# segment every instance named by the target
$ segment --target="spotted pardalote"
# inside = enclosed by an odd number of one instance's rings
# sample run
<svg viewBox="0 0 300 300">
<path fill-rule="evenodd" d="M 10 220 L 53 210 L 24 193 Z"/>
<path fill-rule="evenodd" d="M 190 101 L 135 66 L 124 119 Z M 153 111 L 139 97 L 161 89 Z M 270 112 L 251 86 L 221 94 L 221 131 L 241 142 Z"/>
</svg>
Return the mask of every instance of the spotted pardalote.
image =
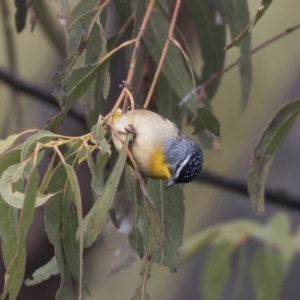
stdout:
<svg viewBox="0 0 300 300">
<path fill-rule="evenodd" d="M 128 132 L 133 133 L 133 140 L 129 143 L 129 148 L 141 174 L 156 179 L 168 179 L 167 188 L 177 183 L 186 183 L 192 181 L 198 176 L 203 164 L 203 156 L 202 151 L 199 145 L 181 133 L 175 124 L 162 116 L 158 114 L 145 109 L 134 109 L 123 114 L 121 110 L 117 110 L 114 115 L 112 125 L 125 142 Z M 117 136 L 112 131 L 112 136 L 115 147 L 119 152 L 122 148 L 122 144 Z"/>
</svg>

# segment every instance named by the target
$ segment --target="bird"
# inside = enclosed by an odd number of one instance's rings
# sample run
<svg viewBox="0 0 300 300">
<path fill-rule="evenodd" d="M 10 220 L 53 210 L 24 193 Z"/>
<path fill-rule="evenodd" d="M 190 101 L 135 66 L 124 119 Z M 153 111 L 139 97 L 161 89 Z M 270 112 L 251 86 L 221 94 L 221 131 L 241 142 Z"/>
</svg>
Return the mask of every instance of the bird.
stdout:
<svg viewBox="0 0 300 300">
<path fill-rule="evenodd" d="M 112 138 L 116 149 L 120 152 L 123 147 L 120 141 L 120 137 L 125 141 L 126 137 L 129 133 L 133 133 L 133 140 L 129 142 L 129 149 L 138 167 L 139 172 L 144 176 L 156 179 L 164 179 L 168 180 L 166 187 L 170 187 L 175 184 L 180 183 L 187 183 L 193 181 L 200 173 L 203 163 L 203 153 L 201 147 L 196 143 L 181 133 L 176 125 L 166 118 L 156 113 L 146 109 L 134 109 L 123 113 L 119 108 L 113 115 L 112 125 L 118 133 L 119 137 L 112 131 Z"/>
</svg>

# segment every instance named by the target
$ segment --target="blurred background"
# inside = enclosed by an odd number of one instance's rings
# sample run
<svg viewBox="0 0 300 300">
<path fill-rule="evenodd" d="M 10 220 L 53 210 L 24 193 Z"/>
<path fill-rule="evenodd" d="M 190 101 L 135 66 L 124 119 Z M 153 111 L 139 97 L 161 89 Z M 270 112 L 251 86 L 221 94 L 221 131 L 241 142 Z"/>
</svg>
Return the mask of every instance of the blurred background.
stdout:
<svg viewBox="0 0 300 300">
<path fill-rule="evenodd" d="M 239 73 L 238 68 L 234 68 L 222 77 L 221 85 L 212 102 L 214 112 L 221 124 L 222 149 L 218 154 L 210 149 L 204 149 L 204 168 L 226 177 L 246 181 L 252 152 L 262 131 L 282 104 L 300 95 L 300 31 L 295 31 L 252 56 L 253 71 L 253 81 L 249 103 L 245 112 L 240 111 L 240 102 Z M 17 34 L 14 25 L 14 17 L 15 9 L 12 1 L 4 1 L 0 6 L 0 69 L 11 70 L 15 76 L 49 93 L 56 88 L 51 78 L 62 69 L 62 56 L 47 38 L 38 23 L 31 33 L 28 24 L 22 34 Z M 269 217 L 278 212 L 283 212 L 289 215 L 293 230 L 299 226 L 299 212 L 294 212 L 285 208 L 267 204 L 264 216 L 253 216 L 250 199 L 203 183 L 195 182 L 185 186 L 185 225 L 184 236 L 188 237 L 212 225 L 231 220 L 244 218 L 264 223 Z M 129 299 L 140 282 L 139 272 L 140 262 L 136 261 L 132 266 L 106 278 L 112 258 L 123 236 L 109 225 L 106 234 L 89 249 L 85 252 L 85 264 L 88 274 L 93 299 Z M 155 265 L 148 283 L 148 289 L 152 300 L 187 300 L 202 299 L 203 266 L 210 248 L 206 248 L 192 259 L 180 265 L 177 274 L 170 274 L 168 269 Z M 34 126 L 41 128 L 58 112 L 58 108 L 26 94 L 12 91 L 0 77 L 0 97 L 1 101 L 0 120 L 0 131 L 2 139 L 11 134 L 19 132 Z M 297 120 L 274 160 L 267 183 L 268 188 L 281 189 L 295 196 L 299 196 L 300 144 L 300 120 Z M 295 0 L 275 1 L 252 31 L 252 49 L 299 22 L 299 1 Z M 53 255 L 53 247 L 49 244 L 45 232 L 43 214 L 43 208 L 37 208 L 27 241 L 27 278 L 37 268 L 46 263 Z M 52 299 L 59 285 L 59 277 L 55 276 L 37 286 L 22 288 L 19 299 Z M 295 259 L 284 284 L 281 299 L 298 300 L 300 292 L 299 282 L 300 259 Z M 81 167 L 79 174 L 84 193 L 83 197 L 85 213 L 92 202 L 92 194 L 90 190 L 90 177 L 87 167 Z M 62 130 L 64 134 L 77 136 L 88 132 L 88 128 L 75 118 L 67 117 Z M 236 278 L 236 258 L 232 263 L 233 275 L 222 299 L 230 299 Z M 8 47 L 4 18 L 10 19 L 14 54 Z M 114 29 L 116 15 L 112 4 L 109 8 L 108 20 L 106 29 L 108 33 Z M 235 61 L 239 55 L 239 50 L 234 48 L 227 52 L 225 67 Z M 181 23 L 189 24 L 184 2 L 179 17 Z M 249 285 L 245 285 L 243 299 L 254 299 L 254 295 Z M 259 1 L 249 1 L 250 16 L 253 17 L 259 5 Z M 248 255 L 257 246 L 257 242 L 247 242 Z M 185 126 L 184 133 L 196 140 L 192 134 L 192 127 Z M 0 266 L 1 286 L 4 279 L 4 266 L 2 261 Z M 56 12 L 60 5 L 54 0 L 51 4 Z M 120 78 L 123 71 L 125 77 L 124 66 L 120 66 Z M 200 52 L 194 46 L 195 56 Z M 117 95 L 119 89 L 117 85 L 115 89 Z M 229 31 L 226 40 L 230 41 Z M 85 294 L 84 299 L 91 298 Z"/>
</svg>

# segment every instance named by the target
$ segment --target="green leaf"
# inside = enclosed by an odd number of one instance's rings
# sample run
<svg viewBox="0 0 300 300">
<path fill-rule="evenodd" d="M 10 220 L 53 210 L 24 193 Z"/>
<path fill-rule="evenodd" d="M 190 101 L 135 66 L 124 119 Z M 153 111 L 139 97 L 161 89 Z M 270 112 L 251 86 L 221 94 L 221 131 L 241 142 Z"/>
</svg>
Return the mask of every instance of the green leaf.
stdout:
<svg viewBox="0 0 300 300">
<path fill-rule="evenodd" d="M 231 48 L 241 41 L 246 35 L 250 33 L 252 29 L 263 15 L 268 8 L 272 2 L 272 0 L 262 0 L 260 5 L 256 13 L 256 14 L 249 24 L 246 27 L 232 42 L 225 47 L 225 50 L 227 50 Z"/>
<path fill-rule="evenodd" d="M 110 155 L 111 153 L 110 146 L 106 139 L 105 138 L 105 132 L 103 126 L 99 123 L 94 126 L 93 127 L 91 131 L 91 141 L 94 143 L 99 145 L 100 147 L 100 151 L 105 154 Z"/>
<path fill-rule="evenodd" d="M 26 249 L 25 245 L 27 233 L 30 226 L 33 220 L 34 216 L 34 208 L 36 196 L 38 188 L 38 174 L 35 168 L 30 175 L 26 189 L 23 209 L 21 212 L 18 230 L 17 249 L 16 253 L 7 270 L 5 276 L 5 280 L 4 291 L 2 295 L 1 294 L 1 299 L 5 299 L 8 293 L 10 295 L 10 299 L 12 300 L 16 299 L 22 284 L 25 272 L 26 254 Z"/>
<path fill-rule="evenodd" d="M 241 80 L 241 89 L 242 93 L 241 102 L 241 106 L 243 110 L 246 108 L 250 94 L 252 75 L 251 55 L 250 51 L 251 45 L 251 35 L 249 34 L 243 38 L 240 43 L 235 45 L 240 47 L 240 52 L 239 65 Z M 232 39 L 240 33 L 250 21 L 250 16 L 248 8 L 247 0 L 223 0 L 222 2 L 226 15 Z"/>
<path fill-rule="evenodd" d="M 203 286 L 203 294 L 205 300 L 218 300 L 221 296 L 225 286 L 229 278 L 230 274 L 231 255 L 236 248 L 236 244 L 229 242 L 225 242 L 216 245 L 210 252 L 207 259 L 205 263 L 204 277 Z"/>
<path fill-rule="evenodd" d="M 213 3 L 217 1 L 212 2 L 200 0 L 188 0 L 187 2 L 191 16 L 195 25 L 198 38 L 199 48 L 200 46 L 203 63 L 200 80 L 197 80 L 197 84 L 200 84 L 211 78 L 212 76 L 224 68 L 225 56 L 224 48 L 226 37 L 226 29 L 225 25 L 221 19 L 222 17 L 222 13 L 218 7 L 214 7 Z M 209 99 L 212 99 L 220 85 L 221 77 L 217 79 L 207 87 L 205 91 Z"/>
<path fill-rule="evenodd" d="M 108 62 L 106 62 L 94 82 L 81 98 L 79 99 L 79 103 L 83 106 L 85 113 L 86 118 L 90 127 L 96 123 L 99 115 L 105 113 L 104 109 L 101 105 L 107 98 L 110 87 L 110 81 L 109 66 Z M 95 23 L 91 32 L 90 38 L 85 53 L 84 61 L 84 65 L 88 65 L 96 62 L 102 58 L 107 54 L 107 43 L 105 33 L 103 28 L 101 24 L 99 22 Z"/>
<path fill-rule="evenodd" d="M 98 197 L 94 205 L 84 219 L 82 225 L 84 237 L 84 247 L 88 247 L 92 245 L 92 244 L 102 232 L 104 229 L 108 220 L 108 212 L 112 207 L 118 185 L 126 160 L 127 154 L 124 148 L 123 148 L 119 155 L 118 159 L 115 165 L 113 170 L 110 175 L 103 190 L 101 197 Z"/>
<path fill-rule="evenodd" d="M 143 219 L 143 231 L 144 253 L 145 257 L 154 255 L 158 251 L 163 247 L 164 241 L 164 230 L 162 220 L 158 211 L 158 207 L 155 207 L 154 201 L 152 199 L 147 190 L 143 191 L 143 195 L 144 193 L 143 200 L 143 205 L 141 211 Z M 159 199 L 156 200 L 159 201 Z M 139 187 L 142 188 L 144 187 Z"/>
<path fill-rule="evenodd" d="M 143 259 L 144 255 L 144 247 L 143 236 L 139 228 L 138 227 L 138 223 L 139 217 L 141 210 L 139 203 L 139 198 L 141 195 L 140 190 L 138 190 L 137 183 L 136 181 L 131 181 L 130 188 L 129 186 L 128 196 L 132 201 L 133 210 L 134 218 L 133 227 L 128 237 L 130 246 L 137 254 L 141 260 Z"/>
<path fill-rule="evenodd" d="M 257 250 L 252 260 L 251 267 L 251 277 L 255 292 L 256 296 L 255 299 L 264 300 L 275 300 L 280 299 L 280 292 L 284 277 L 285 273 L 285 269 L 282 263 L 281 256 L 279 252 L 268 247 L 263 247 L 265 248 Z"/>
<path fill-rule="evenodd" d="M 195 127 L 194 128 L 193 134 L 195 134 L 206 129 L 208 130 L 216 136 L 220 136 L 220 124 L 218 120 L 212 113 L 209 109 L 208 109 L 204 107 L 202 108 L 198 108 L 197 111 L 197 116 L 192 120 L 191 125 Z"/>
<path fill-rule="evenodd" d="M 236 221 L 218 224 L 218 225 L 203 230 L 199 233 L 184 240 L 184 243 L 180 250 L 181 250 L 181 261 L 183 262 L 192 257 L 198 253 L 206 246 L 215 243 L 223 243 L 237 241 L 243 239 L 248 236 L 253 236 L 262 228 L 256 222 L 243 220 L 241 221 Z"/>
<path fill-rule="evenodd" d="M 99 0 L 91 0 L 89 1 L 81 0 L 77 2 L 72 10 L 68 19 L 68 23 L 69 25 L 76 21 L 78 19 L 87 12 L 93 9 L 99 5 Z"/>
<path fill-rule="evenodd" d="M 180 102 L 180 98 L 178 96 L 175 92 L 173 88 L 168 82 L 167 78 L 162 74 L 159 77 L 157 84 L 157 91 L 159 100 L 158 103 L 158 110 L 159 114 L 160 114 L 168 119 L 173 121 L 177 126 L 179 129 L 181 128 L 184 114 L 184 110 L 179 107 L 178 104 Z"/>
<path fill-rule="evenodd" d="M 151 260 L 160 264 L 168 267 L 172 272 L 176 272 L 179 258 L 179 249 L 182 245 L 182 240 L 184 224 L 184 197 L 182 189 L 180 185 L 176 185 L 171 189 L 165 189 L 166 182 L 159 180 L 149 179 L 148 185 L 150 194 L 156 207 L 160 213 L 161 223 L 157 225 L 160 226 L 163 224 L 163 236 L 164 238 L 162 248 L 156 251 L 152 256 Z M 151 224 L 151 226 L 158 226 L 155 224 Z"/>
<path fill-rule="evenodd" d="M 8 136 L 5 140 L 0 140 L 0 155 L 5 152 L 5 151 L 11 147 L 11 146 L 16 140 L 20 135 L 21 134 L 16 134 Z"/>
<path fill-rule="evenodd" d="M 23 145 L 21 155 L 21 161 L 23 162 L 31 155 L 35 148 L 37 142 L 44 143 L 46 143 L 57 138 L 57 135 L 51 132 L 46 130 L 43 130 L 31 136 L 27 139 Z"/>
<path fill-rule="evenodd" d="M 26 24 L 27 10 L 27 0 L 15 0 L 15 6 L 17 10 L 15 14 L 15 21 L 17 32 L 19 33 L 24 29 Z"/>
<path fill-rule="evenodd" d="M 18 210 L 9 205 L 5 202 L 0 195 L 0 230 L 1 242 L 2 254 L 4 262 L 6 269 L 8 268 L 10 263 L 14 257 L 17 250 L 18 220 Z M 17 150 L 13 150 L 4 154 L 0 159 L 0 176 L 9 166 L 20 163 L 20 156 L 21 150 L 19 149 Z M 16 188 L 16 186 L 13 187 Z"/>
<path fill-rule="evenodd" d="M 193 89 L 192 81 L 188 72 L 183 58 L 178 48 L 172 43 L 170 43 L 167 54 L 165 58 L 164 63 L 162 68 L 162 72 L 167 79 L 169 86 L 170 84 L 178 96 L 178 97 L 182 98 Z M 155 5 L 150 18 L 147 31 L 145 35 L 144 41 L 147 48 L 152 57 L 157 64 L 160 59 L 166 40 L 167 40 L 170 23 L 169 19 L 167 17 L 168 15 L 162 11 L 162 7 L 165 8 L 166 6 L 166 0 L 160 1 L 163 5 L 155 4 Z"/>
<path fill-rule="evenodd" d="M 146 290 L 147 284 L 147 282 L 150 277 L 152 266 L 151 258 L 150 256 L 144 258 L 141 268 L 140 275 L 142 278 L 141 284 L 139 285 L 134 294 L 130 299 L 131 300 L 142 300 L 140 299 L 146 300 L 150 300 L 150 297 Z"/>
<path fill-rule="evenodd" d="M 278 213 L 270 218 L 265 226 L 263 226 L 253 234 L 253 237 L 259 239 L 264 243 L 276 248 L 280 251 L 286 267 L 286 270 L 289 265 L 293 257 L 294 253 L 293 241 L 291 235 L 291 223 L 289 218 L 286 214 L 282 213 Z"/>
<path fill-rule="evenodd" d="M 59 269 L 61 280 L 60 287 L 57 294 L 56 299 L 61 300 L 69 299 L 73 299 L 73 294 L 71 274 L 64 254 L 62 236 L 62 207 L 63 193 L 59 193 L 54 196 L 46 203 L 45 208 L 45 220 L 46 230 L 50 243 L 53 244 L 55 251 L 55 255 Z M 67 174 L 64 166 L 60 163 L 55 169 L 50 179 L 48 187 L 48 193 L 55 193 L 61 190 L 65 187 L 67 180 Z"/>
<path fill-rule="evenodd" d="M 87 283 L 87 276 L 84 270 L 83 265 L 83 250 L 82 217 L 82 210 L 81 197 L 80 192 L 79 185 L 76 174 L 74 170 L 69 164 L 65 164 L 64 166 L 68 175 L 68 178 L 70 182 L 70 186 L 66 187 L 64 191 L 63 203 L 62 207 L 63 229 L 62 233 L 64 237 L 63 242 L 64 252 L 71 272 L 75 279 L 79 282 L 79 286 L 83 285 L 84 289 L 90 294 Z M 79 233 L 79 242 L 76 242 L 76 233 L 77 229 Z"/>
<path fill-rule="evenodd" d="M 55 95 L 55 97 L 60 99 L 64 104 L 60 113 L 55 116 L 48 124 L 46 127 L 47 130 L 56 131 L 58 130 L 64 117 L 68 111 L 75 103 L 87 90 L 91 85 L 92 83 L 103 71 L 105 59 L 104 58 L 95 63 L 90 65 L 77 68 L 73 70 L 69 77 L 64 80 L 60 85 L 60 90 Z"/>
<path fill-rule="evenodd" d="M 25 194 L 17 191 L 13 191 L 13 183 L 19 180 L 22 175 L 24 170 L 20 167 L 25 164 L 17 164 L 9 167 L 3 172 L 0 181 L 0 190 L 3 200 L 13 207 L 20 209 L 22 209 L 24 204 Z M 34 207 L 38 207 L 46 203 L 50 198 L 54 196 L 54 194 L 48 194 L 44 195 L 40 195 L 36 197 L 35 203 Z"/>
<path fill-rule="evenodd" d="M 59 87 L 54 93 L 55 97 L 60 104 L 62 108 L 61 112 L 47 125 L 47 129 L 56 132 L 59 128 L 64 117 L 68 110 L 72 107 L 74 103 L 87 93 L 81 101 L 88 115 L 89 125 L 94 124 L 96 102 L 94 96 L 95 87 L 93 83 L 96 79 L 101 81 L 101 88 L 103 93 L 107 96 L 107 92 L 109 88 L 110 81 L 107 64 L 105 57 L 107 53 L 106 46 L 106 38 L 102 27 L 98 20 L 95 19 L 96 10 L 85 10 L 93 6 L 98 9 L 99 1 L 92 1 L 93 5 L 88 6 L 82 0 L 72 14 L 72 22 L 69 27 L 67 36 L 68 44 L 68 59 L 65 61 L 63 71 L 55 76 L 54 81 Z M 93 115 L 93 122 L 91 122 L 89 114 Z M 85 56 L 81 55 L 84 51 Z"/>
<path fill-rule="evenodd" d="M 269 169 L 275 156 L 277 150 L 289 132 L 300 111 L 300 98 L 287 102 L 282 106 L 262 134 L 257 145 L 254 150 L 251 165 L 251 169 L 248 178 L 248 188 L 253 208 L 255 213 L 260 214 L 264 212 L 264 193 L 267 176 L 269 172 Z"/>
<path fill-rule="evenodd" d="M 50 278 L 50 276 L 59 274 L 59 270 L 58 266 L 55 255 L 50 261 L 40 268 L 35 271 L 32 275 L 32 278 L 34 279 L 26 279 L 25 282 L 26 285 L 29 286 L 35 285 L 40 283 Z"/>
</svg>

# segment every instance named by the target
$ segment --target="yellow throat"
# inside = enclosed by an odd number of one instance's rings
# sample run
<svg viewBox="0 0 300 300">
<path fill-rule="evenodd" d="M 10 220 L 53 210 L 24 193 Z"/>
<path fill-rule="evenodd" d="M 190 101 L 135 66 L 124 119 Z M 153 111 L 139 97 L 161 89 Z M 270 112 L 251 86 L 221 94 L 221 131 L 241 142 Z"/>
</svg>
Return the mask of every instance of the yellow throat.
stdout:
<svg viewBox="0 0 300 300">
<path fill-rule="evenodd" d="M 163 148 L 162 145 L 157 145 L 159 146 L 156 146 L 150 158 L 149 169 L 149 176 L 159 179 L 170 179 L 171 175 L 169 169 L 169 164 L 165 162 L 165 156 L 163 152 Z"/>
</svg>

